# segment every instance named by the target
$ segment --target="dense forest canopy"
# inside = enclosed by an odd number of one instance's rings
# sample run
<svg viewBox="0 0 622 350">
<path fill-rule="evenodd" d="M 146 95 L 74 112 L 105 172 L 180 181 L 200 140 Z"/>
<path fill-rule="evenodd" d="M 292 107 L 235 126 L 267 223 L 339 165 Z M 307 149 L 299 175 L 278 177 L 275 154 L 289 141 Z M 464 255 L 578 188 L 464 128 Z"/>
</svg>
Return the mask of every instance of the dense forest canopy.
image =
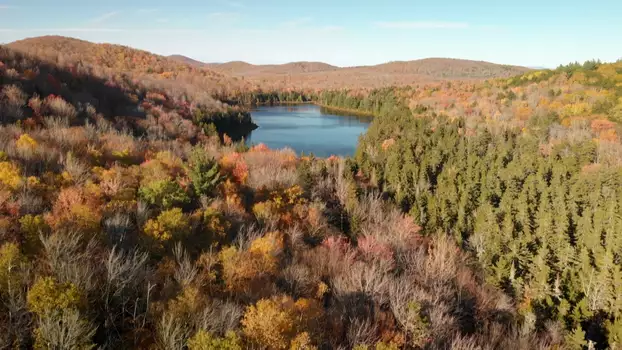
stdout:
<svg viewBox="0 0 622 350">
<path fill-rule="evenodd" d="M 233 78 L 225 73 L 128 48 L 53 37 L 30 39 L 0 49 L 0 348 L 80 349 L 84 348 L 223 349 L 548 349 L 619 348 L 622 341 L 622 302 L 618 293 L 622 282 L 622 149 L 618 135 L 622 106 L 622 64 L 593 61 L 482 81 L 419 82 L 410 86 L 346 89 L 276 88 Z M 310 102 L 375 116 L 353 159 L 302 157 L 289 150 L 271 150 L 263 145 L 248 146 L 229 137 L 253 127 L 247 108 L 254 103 Z M 334 68 L 314 64 L 288 67 L 309 74 Z"/>
</svg>

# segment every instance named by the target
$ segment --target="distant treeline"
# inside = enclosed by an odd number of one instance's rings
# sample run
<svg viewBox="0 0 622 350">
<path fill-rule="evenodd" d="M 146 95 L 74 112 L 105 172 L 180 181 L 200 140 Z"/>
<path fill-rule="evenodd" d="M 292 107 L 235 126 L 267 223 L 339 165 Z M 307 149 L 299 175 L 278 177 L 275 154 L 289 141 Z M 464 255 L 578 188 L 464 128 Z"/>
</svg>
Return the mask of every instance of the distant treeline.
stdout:
<svg viewBox="0 0 622 350">
<path fill-rule="evenodd" d="M 381 89 L 373 90 L 368 93 L 355 92 L 351 90 L 329 90 L 318 92 L 292 91 L 276 91 L 272 92 L 256 91 L 238 94 L 232 101 L 225 101 L 229 103 L 247 106 L 260 105 L 268 105 L 292 103 L 314 103 L 325 107 L 351 111 L 357 113 L 369 115 L 384 115 L 395 112 L 395 110 L 404 107 L 396 93 L 396 88 L 389 87 Z"/>
</svg>

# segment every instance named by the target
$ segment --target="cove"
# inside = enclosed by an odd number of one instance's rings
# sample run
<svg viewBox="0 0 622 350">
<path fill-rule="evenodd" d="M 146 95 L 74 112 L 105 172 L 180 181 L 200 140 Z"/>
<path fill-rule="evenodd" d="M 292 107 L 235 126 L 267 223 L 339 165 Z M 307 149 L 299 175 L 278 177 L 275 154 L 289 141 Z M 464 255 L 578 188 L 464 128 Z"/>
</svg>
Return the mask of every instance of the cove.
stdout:
<svg viewBox="0 0 622 350">
<path fill-rule="evenodd" d="M 312 153 L 319 157 L 328 157 L 332 155 L 345 156 L 352 156 L 355 151 L 359 136 L 365 132 L 371 122 L 371 117 L 347 115 L 310 104 L 301 105 L 260 106 L 250 111 L 253 120 L 259 127 L 251 132 L 247 139 L 248 144 L 258 144 L 263 143 L 274 150 L 287 147 L 291 148 L 299 154 L 307 154 Z"/>
</svg>

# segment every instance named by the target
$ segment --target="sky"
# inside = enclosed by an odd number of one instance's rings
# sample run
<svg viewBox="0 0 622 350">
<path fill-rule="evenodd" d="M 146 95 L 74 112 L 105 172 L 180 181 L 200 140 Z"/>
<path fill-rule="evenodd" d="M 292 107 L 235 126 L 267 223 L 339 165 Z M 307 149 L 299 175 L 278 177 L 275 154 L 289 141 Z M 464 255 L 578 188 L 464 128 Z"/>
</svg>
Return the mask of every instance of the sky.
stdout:
<svg viewBox="0 0 622 350">
<path fill-rule="evenodd" d="M 622 0 L 528 0 L 514 1 L 492 0 L 321 0 L 304 1 L 280 0 L 44 0 L 0 0 L 0 43 L 44 35 L 62 35 L 95 42 L 106 42 L 129 46 L 164 55 L 180 54 L 205 62 L 245 61 L 255 64 L 275 64 L 296 61 L 320 61 L 340 66 L 370 65 L 393 61 L 438 57 L 460 58 L 526 66 L 553 68 L 561 64 L 592 59 L 615 61 L 622 58 Z"/>
</svg>

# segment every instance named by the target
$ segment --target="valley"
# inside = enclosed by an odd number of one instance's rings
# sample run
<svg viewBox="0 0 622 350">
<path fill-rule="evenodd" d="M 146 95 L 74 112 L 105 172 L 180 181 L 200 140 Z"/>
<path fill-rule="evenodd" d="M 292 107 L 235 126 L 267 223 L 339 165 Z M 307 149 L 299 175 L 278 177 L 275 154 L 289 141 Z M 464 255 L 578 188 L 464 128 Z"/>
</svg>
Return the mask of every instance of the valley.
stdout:
<svg viewBox="0 0 622 350">
<path fill-rule="evenodd" d="M 344 68 L 320 62 L 254 65 L 245 62 L 205 63 L 180 55 L 164 56 L 119 45 L 101 44 L 60 36 L 26 38 L 0 47 L 0 348 L 257 349 L 617 349 L 622 339 L 622 214 L 622 128 L 622 61 L 572 63 L 542 70 L 477 61 L 437 58 Z"/>
</svg>

